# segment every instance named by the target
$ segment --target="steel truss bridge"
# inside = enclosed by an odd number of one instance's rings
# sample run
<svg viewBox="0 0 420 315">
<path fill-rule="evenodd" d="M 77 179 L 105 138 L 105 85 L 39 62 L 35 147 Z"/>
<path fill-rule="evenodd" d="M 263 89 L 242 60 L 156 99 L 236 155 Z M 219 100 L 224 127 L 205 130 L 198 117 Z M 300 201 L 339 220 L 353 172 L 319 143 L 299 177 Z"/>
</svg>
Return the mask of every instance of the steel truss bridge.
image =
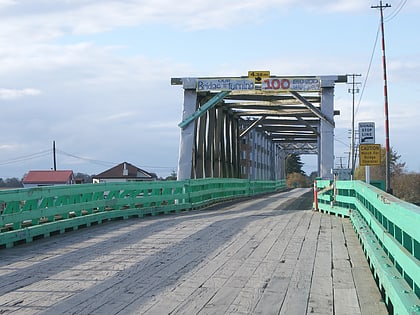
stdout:
<svg viewBox="0 0 420 315">
<path fill-rule="evenodd" d="M 318 154 L 318 172 L 322 178 L 330 178 L 334 160 L 334 116 L 340 113 L 334 110 L 334 87 L 336 83 L 347 82 L 347 75 L 315 76 L 292 76 L 288 77 L 276 76 L 266 76 L 262 77 L 176 78 L 172 78 L 171 85 L 182 85 L 184 90 L 183 119 L 180 123 L 181 137 L 178 171 L 179 179 L 218 177 L 227 178 L 269 179 L 273 180 L 284 178 L 285 159 L 289 153 L 302 154 Z"/>
</svg>

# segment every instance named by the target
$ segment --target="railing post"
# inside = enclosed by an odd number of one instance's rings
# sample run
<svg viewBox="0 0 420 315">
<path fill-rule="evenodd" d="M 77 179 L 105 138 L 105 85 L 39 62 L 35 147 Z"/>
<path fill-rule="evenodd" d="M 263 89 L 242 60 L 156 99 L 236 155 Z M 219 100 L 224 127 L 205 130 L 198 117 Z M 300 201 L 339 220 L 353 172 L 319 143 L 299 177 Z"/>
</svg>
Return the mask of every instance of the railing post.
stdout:
<svg viewBox="0 0 420 315">
<path fill-rule="evenodd" d="M 317 186 L 317 182 L 318 181 L 314 180 L 313 188 L 314 192 L 314 208 L 315 206 L 314 210 L 316 211 L 319 211 L 318 204 L 318 195 Z"/>
</svg>

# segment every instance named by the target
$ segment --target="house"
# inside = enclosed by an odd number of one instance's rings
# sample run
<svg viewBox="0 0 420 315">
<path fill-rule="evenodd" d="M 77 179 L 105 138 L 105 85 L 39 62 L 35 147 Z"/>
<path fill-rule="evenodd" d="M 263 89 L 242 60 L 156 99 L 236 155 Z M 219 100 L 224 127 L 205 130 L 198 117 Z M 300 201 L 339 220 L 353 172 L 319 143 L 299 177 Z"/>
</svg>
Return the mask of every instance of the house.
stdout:
<svg viewBox="0 0 420 315">
<path fill-rule="evenodd" d="M 114 167 L 111 168 L 97 175 L 92 175 L 93 183 L 116 182 L 143 181 L 147 181 L 156 180 L 156 175 L 152 174 L 133 165 L 127 162 L 123 162 Z"/>
<path fill-rule="evenodd" d="M 72 170 L 31 170 L 25 176 L 22 181 L 24 187 L 27 188 L 43 186 L 60 185 L 67 185 L 74 184 L 74 175 Z"/>
</svg>

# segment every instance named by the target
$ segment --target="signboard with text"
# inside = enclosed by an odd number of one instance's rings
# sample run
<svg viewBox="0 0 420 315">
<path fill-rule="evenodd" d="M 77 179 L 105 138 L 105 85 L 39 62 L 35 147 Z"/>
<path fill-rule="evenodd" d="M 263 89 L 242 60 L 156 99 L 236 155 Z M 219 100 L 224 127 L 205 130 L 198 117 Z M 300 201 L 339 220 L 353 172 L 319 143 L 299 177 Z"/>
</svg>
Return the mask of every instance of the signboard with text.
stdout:
<svg viewBox="0 0 420 315">
<path fill-rule="evenodd" d="M 360 144 L 375 144 L 375 123 L 373 122 L 360 122 L 359 125 L 359 140 Z"/>
<path fill-rule="evenodd" d="M 255 90 L 255 83 L 253 78 L 246 78 L 242 79 L 234 78 L 224 78 L 222 79 L 197 79 L 197 85 L 196 89 L 198 92 L 213 91 L 248 91 Z"/>
<path fill-rule="evenodd" d="M 256 83 L 258 84 L 262 82 L 262 80 L 263 80 L 270 77 L 270 71 L 248 71 L 248 77 L 250 78 L 254 78 L 255 82 Z"/>
<path fill-rule="evenodd" d="M 278 92 L 285 91 L 305 91 L 303 92 L 319 91 L 321 87 L 321 83 L 319 78 L 311 77 L 313 78 L 296 78 L 276 77 L 271 78 L 267 78 L 262 81 L 261 90 L 264 91 L 280 91 Z"/>
<path fill-rule="evenodd" d="M 359 147 L 359 162 L 360 166 L 367 166 L 380 165 L 381 163 L 381 145 L 379 144 L 360 144 Z"/>
</svg>

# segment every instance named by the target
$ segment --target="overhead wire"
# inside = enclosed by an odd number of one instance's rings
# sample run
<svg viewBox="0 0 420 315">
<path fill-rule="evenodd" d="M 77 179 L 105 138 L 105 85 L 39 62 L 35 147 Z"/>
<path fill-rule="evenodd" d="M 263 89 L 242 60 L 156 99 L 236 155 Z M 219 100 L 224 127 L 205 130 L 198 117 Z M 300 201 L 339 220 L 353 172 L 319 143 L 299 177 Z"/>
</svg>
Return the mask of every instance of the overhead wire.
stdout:
<svg viewBox="0 0 420 315">
<path fill-rule="evenodd" d="M 400 12 L 407 2 L 407 0 L 401 0 L 397 7 L 396 8 L 389 16 L 384 19 L 385 22 L 388 22 L 395 18 Z"/>
<path fill-rule="evenodd" d="M 1 161 L 0 162 L 0 166 L 12 164 L 30 160 L 37 159 L 51 154 L 52 150 L 50 149 L 46 150 L 45 150 L 35 153 L 14 158 L 9 160 Z"/>
<path fill-rule="evenodd" d="M 118 163 L 113 162 L 100 160 L 88 158 L 86 157 L 82 157 L 57 149 L 56 148 L 56 152 L 64 155 L 67 156 L 77 159 L 90 162 L 96 164 L 104 166 L 109 166 L 117 164 Z"/>
<path fill-rule="evenodd" d="M 110 166 L 118 164 L 117 162 L 113 162 L 100 160 L 83 157 L 63 151 L 56 148 L 56 152 L 73 158 L 85 161 L 104 166 Z M 157 169 L 174 169 L 174 167 L 164 166 L 157 166 L 143 165 L 138 166 L 142 168 Z"/>
<path fill-rule="evenodd" d="M 363 96 L 369 76 L 376 48 L 377 45 L 380 32 L 380 24 L 378 24 L 378 27 L 375 40 L 370 58 L 368 67 L 365 78 L 360 95 L 358 103 L 356 107 L 356 115 L 358 111 L 363 97 Z M 385 17 L 385 22 L 388 22 L 395 18 L 401 11 L 406 4 L 408 0 L 401 0 L 394 11 L 386 18 Z"/>
<path fill-rule="evenodd" d="M 376 48 L 380 32 L 380 25 L 378 25 L 378 27 L 375 40 L 372 51 L 365 77 L 360 95 L 359 100 L 356 107 L 355 113 L 357 114 L 358 111 L 363 97 L 364 92 L 366 87 L 370 72 L 373 60 L 374 55 Z"/>
</svg>

